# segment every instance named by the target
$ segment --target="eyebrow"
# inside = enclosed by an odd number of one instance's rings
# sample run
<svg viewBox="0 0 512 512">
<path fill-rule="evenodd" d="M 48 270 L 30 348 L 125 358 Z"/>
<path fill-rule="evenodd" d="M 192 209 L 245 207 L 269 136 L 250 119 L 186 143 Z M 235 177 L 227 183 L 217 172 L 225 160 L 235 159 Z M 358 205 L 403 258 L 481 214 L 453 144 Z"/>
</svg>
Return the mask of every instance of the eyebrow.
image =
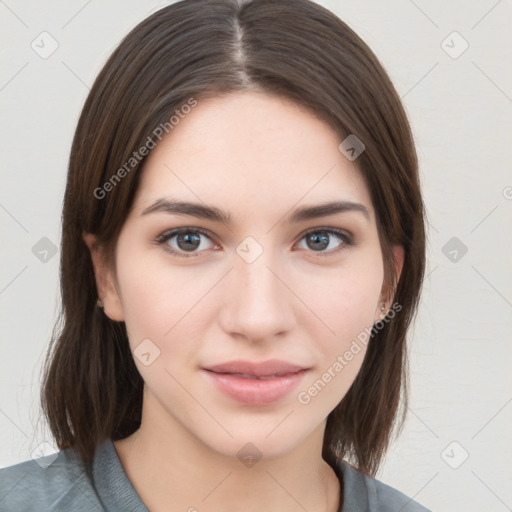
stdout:
<svg viewBox="0 0 512 512">
<path fill-rule="evenodd" d="M 174 214 L 188 215 L 221 223 L 230 224 L 231 218 L 229 213 L 216 207 L 190 202 L 176 201 L 172 201 L 165 199 L 159 199 L 154 203 L 142 211 L 141 216 L 159 212 Z M 349 201 L 336 201 L 316 205 L 300 207 L 284 218 L 290 223 L 297 223 L 332 215 L 340 213 L 353 212 L 361 212 L 369 222 L 370 218 L 369 210 L 363 204 Z"/>
</svg>

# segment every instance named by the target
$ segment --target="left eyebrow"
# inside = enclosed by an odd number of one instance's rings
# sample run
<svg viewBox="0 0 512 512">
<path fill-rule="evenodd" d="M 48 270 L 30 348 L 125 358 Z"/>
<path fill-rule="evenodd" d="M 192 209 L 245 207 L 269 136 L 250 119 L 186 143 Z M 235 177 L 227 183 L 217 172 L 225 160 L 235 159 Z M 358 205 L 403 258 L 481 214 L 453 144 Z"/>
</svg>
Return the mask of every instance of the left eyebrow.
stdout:
<svg viewBox="0 0 512 512">
<path fill-rule="evenodd" d="M 340 213 L 353 212 L 361 212 L 367 220 L 370 221 L 370 215 L 368 209 L 363 204 L 349 201 L 336 201 L 317 205 L 301 207 L 295 210 L 286 218 L 289 223 L 297 223 L 312 219 L 319 218 Z"/>
<path fill-rule="evenodd" d="M 166 199 L 160 199 L 142 211 L 141 216 L 157 212 L 187 215 L 223 223 L 230 224 L 231 218 L 230 213 L 215 207 L 197 203 L 178 201 L 170 201 Z M 297 223 L 341 213 L 352 212 L 360 212 L 369 222 L 370 218 L 369 210 L 363 204 L 349 201 L 336 201 L 310 206 L 306 206 L 296 209 L 284 219 L 290 223 Z"/>
</svg>

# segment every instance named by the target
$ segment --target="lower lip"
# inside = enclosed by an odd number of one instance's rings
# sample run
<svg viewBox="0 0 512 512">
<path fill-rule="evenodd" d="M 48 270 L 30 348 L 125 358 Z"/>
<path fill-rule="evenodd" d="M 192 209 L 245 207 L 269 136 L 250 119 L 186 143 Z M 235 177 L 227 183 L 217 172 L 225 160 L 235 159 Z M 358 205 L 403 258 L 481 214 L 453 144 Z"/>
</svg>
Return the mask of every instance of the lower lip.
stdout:
<svg viewBox="0 0 512 512">
<path fill-rule="evenodd" d="M 256 406 L 261 405 L 267 405 L 277 401 L 288 394 L 300 383 L 307 371 L 303 370 L 298 372 L 268 379 L 253 379 L 245 378 L 229 374 L 216 373 L 208 370 L 202 370 L 217 387 L 220 391 L 239 402 L 248 405 Z"/>
</svg>

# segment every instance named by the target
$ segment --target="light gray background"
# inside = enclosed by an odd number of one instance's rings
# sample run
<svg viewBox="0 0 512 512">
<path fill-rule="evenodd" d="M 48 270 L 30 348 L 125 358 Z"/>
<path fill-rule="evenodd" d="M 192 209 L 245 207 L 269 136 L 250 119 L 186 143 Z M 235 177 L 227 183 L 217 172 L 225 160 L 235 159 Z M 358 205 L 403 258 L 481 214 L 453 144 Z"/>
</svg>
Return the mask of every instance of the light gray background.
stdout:
<svg viewBox="0 0 512 512">
<path fill-rule="evenodd" d="M 512 4 L 504 0 L 456 1 L 397 0 L 389 1 L 332 0 L 319 2 L 339 15 L 372 47 L 392 77 L 409 113 L 418 146 L 424 195 L 430 221 L 428 267 L 421 308 L 410 344 L 412 394 L 408 420 L 401 438 L 394 443 L 378 477 L 436 511 L 512 511 L 512 435 L 511 337 L 512 319 L 511 225 L 512 217 L 512 25 Z M 51 448 L 36 448 L 50 438 L 40 422 L 38 401 L 40 369 L 59 305 L 58 253 L 44 262 L 31 249 L 45 236 L 59 247 L 61 208 L 71 141 L 81 108 L 93 80 L 120 39 L 143 18 L 167 3 L 136 0 L 0 1 L 0 31 L 2 35 L 0 87 L 1 121 L 1 166 L 0 221 L 2 228 L 0 290 L 2 356 L 0 360 L 0 466 L 8 466 Z M 46 31 L 59 43 L 56 51 L 44 59 L 30 47 L 33 40 L 45 52 L 52 42 L 40 33 Z M 460 56 L 466 40 L 470 47 Z"/>
</svg>

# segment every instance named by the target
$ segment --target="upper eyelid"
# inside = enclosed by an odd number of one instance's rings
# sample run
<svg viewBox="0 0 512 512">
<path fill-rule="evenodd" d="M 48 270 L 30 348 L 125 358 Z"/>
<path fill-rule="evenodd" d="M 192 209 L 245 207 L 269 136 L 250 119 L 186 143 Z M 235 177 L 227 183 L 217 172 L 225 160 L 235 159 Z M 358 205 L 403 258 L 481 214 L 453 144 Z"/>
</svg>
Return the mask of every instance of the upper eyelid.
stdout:
<svg viewBox="0 0 512 512">
<path fill-rule="evenodd" d="M 196 232 L 201 234 L 209 238 L 213 241 L 216 241 L 216 238 L 214 234 L 208 230 L 203 228 L 192 227 L 184 226 L 185 227 L 180 227 L 167 230 L 157 237 L 157 240 L 164 239 L 170 239 L 178 235 L 182 232 Z"/>
<path fill-rule="evenodd" d="M 323 231 L 331 233 L 340 234 L 345 234 L 349 236 L 352 236 L 351 232 L 347 230 L 342 228 L 337 228 L 324 226 L 321 226 L 317 227 L 309 228 L 302 232 L 300 236 L 304 236 L 309 233 L 314 232 L 319 232 Z"/>
</svg>

